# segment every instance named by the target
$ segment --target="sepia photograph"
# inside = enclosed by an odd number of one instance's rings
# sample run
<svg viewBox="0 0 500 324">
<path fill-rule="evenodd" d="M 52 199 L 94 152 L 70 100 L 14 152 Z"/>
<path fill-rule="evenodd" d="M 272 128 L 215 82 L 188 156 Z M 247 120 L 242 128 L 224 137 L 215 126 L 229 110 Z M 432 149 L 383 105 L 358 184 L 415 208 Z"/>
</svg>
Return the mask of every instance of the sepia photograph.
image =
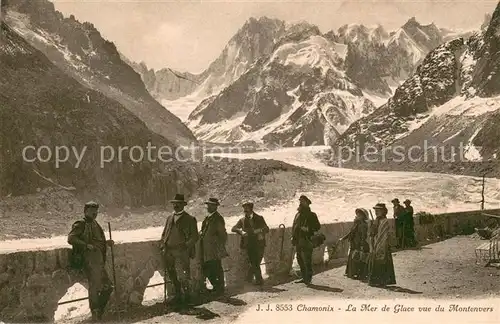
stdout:
<svg viewBox="0 0 500 324">
<path fill-rule="evenodd" d="M 500 323 L 500 1 L 489 0 L 0 0 L 0 323 L 246 324 L 387 322 L 478 324 Z"/>
</svg>

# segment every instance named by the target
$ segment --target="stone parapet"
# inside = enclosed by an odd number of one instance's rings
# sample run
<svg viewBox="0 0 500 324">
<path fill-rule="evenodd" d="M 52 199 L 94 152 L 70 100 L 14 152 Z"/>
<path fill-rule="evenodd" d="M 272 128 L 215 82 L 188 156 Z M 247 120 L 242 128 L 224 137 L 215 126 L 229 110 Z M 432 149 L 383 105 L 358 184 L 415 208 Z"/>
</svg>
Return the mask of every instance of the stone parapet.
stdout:
<svg viewBox="0 0 500 324">
<path fill-rule="evenodd" d="M 58 302 L 75 283 L 80 283 L 86 287 L 86 281 L 82 274 L 70 269 L 68 263 L 70 247 L 52 250 L 17 252 L 0 255 L 0 320 L 6 322 L 20 322 L 51 321 L 58 306 Z M 156 271 L 164 274 L 158 243 L 154 241 L 118 244 L 114 246 L 115 268 L 117 287 L 110 300 L 109 309 L 120 310 L 141 305 L 144 293 L 150 279 Z M 462 212 L 436 215 L 423 225 L 416 216 L 415 227 L 417 238 L 422 245 L 455 235 L 473 233 L 475 227 L 484 226 L 488 217 L 482 215 L 480 211 Z M 291 228 L 273 228 L 268 235 L 264 259 L 266 272 L 269 277 L 288 275 L 292 269 L 295 251 L 291 244 Z M 329 260 L 342 259 L 348 255 L 348 243 L 337 244 L 339 238 L 348 232 L 353 223 L 339 223 L 323 224 L 321 230 L 326 236 L 325 244 L 313 251 L 313 264 L 320 264 L 324 262 L 326 253 Z M 247 266 L 246 255 L 240 249 L 238 235 L 231 233 L 228 237 L 227 249 L 230 256 L 223 260 L 227 285 L 229 289 L 241 286 L 244 282 Z M 199 292 L 204 284 L 200 262 L 199 247 L 192 262 L 193 294 Z M 112 278 L 111 261 L 108 256 L 107 267 Z M 500 214 L 500 210 L 488 210 L 490 214 Z M 167 292 L 173 292 L 172 286 L 167 283 Z"/>
</svg>

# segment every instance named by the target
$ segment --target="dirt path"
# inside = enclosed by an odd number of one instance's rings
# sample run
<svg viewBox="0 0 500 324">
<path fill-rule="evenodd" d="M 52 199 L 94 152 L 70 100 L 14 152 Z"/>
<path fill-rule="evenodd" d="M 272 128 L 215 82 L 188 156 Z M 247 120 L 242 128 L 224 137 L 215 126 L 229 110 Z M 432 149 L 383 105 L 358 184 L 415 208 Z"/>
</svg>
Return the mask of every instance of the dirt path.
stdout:
<svg viewBox="0 0 500 324">
<path fill-rule="evenodd" d="M 375 301 L 386 299 L 451 299 L 459 302 L 465 298 L 485 298 L 500 297 L 500 270 L 494 268 L 476 264 L 474 251 L 476 246 L 484 242 L 472 237 L 462 236 L 426 246 L 419 250 L 413 250 L 401 251 L 393 254 L 397 279 L 397 287 L 389 289 L 372 288 L 363 283 L 342 277 L 346 267 L 335 268 L 315 275 L 313 280 L 314 286 L 309 288 L 292 282 L 274 286 L 258 292 L 251 291 L 233 296 L 222 302 L 216 301 L 205 304 L 196 308 L 188 314 L 171 313 L 164 315 L 131 319 L 125 322 L 146 324 L 157 323 L 200 323 L 204 322 L 219 323 L 231 323 L 237 320 L 242 323 L 253 323 L 252 317 L 258 304 L 265 308 L 269 304 L 284 302 L 289 303 L 319 298 L 328 299 L 330 303 L 343 302 L 347 299 L 362 299 Z M 273 321 L 278 320 L 278 316 Z"/>
</svg>

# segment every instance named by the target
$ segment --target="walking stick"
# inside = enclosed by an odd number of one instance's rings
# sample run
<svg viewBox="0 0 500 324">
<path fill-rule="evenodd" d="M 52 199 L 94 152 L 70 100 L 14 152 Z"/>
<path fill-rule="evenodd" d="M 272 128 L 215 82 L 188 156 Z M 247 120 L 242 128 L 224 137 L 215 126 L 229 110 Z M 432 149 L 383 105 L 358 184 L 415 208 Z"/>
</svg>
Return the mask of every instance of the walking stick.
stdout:
<svg viewBox="0 0 500 324">
<path fill-rule="evenodd" d="M 164 292 L 164 305 L 168 304 L 167 303 L 167 273 L 165 261 L 164 262 L 164 280 L 163 284 Z"/>
<path fill-rule="evenodd" d="M 114 252 L 114 244 L 111 244 L 110 249 L 111 247 L 111 253 L 112 269 L 113 281 L 115 288 L 115 299 L 117 299 L 118 294 L 117 290 L 116 277 L 115 267 Z M 112 234 L 110 222 L 108 222 L 108 227 L 110 239 L 112 242 Z"/>
<path fill-rule="evenodd" d="M 373 251 L 373 240 L 370 235 L 369 242 L 369 247 L 370 251 Z M 373 223 L 374 220 L 374 218 L 372 212 L 372 211 L 373 210 L 369 209 L 369 213 Z M 372 229 L 373 224 L 371 224 L 369 228 L 370 234 Z"/>
</svg>

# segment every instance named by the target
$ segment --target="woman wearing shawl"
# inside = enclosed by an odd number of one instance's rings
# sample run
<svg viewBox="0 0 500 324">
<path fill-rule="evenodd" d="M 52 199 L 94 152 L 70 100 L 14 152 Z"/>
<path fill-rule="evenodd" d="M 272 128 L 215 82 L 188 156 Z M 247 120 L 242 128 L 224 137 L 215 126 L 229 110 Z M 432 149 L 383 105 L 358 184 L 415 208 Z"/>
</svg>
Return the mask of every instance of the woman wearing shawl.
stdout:
<svg viewBox="0 0 500 324">
<path fill-rule="evenodd" d="M 368 282 L 370 286 L 384 286 L 396 284 L 394 267 L 390 244 L 391 240 L 391 234 L 390 225 L 387 216 L 388 211 L 386 205 L 379 202 L 374 208 L 376 214 L 376 218 L 373 222 L 370 231 L 371 249 L 368 264 Z"/>
<path fill-rule="evenodd" d="M 345 274 L 348 278 L 362 280 L 366 280 L 367 270 L 367 259 L 369 251 L 369 245 L 367 240 L 368 230 L 368 211 L 365 209 L 356 209 L 355 212 L 356 215 L 353 226 L 349 233 L 340 239 L 340 241 L 348 240 L 350 244 L 348 259 Z"/>
</svg>

